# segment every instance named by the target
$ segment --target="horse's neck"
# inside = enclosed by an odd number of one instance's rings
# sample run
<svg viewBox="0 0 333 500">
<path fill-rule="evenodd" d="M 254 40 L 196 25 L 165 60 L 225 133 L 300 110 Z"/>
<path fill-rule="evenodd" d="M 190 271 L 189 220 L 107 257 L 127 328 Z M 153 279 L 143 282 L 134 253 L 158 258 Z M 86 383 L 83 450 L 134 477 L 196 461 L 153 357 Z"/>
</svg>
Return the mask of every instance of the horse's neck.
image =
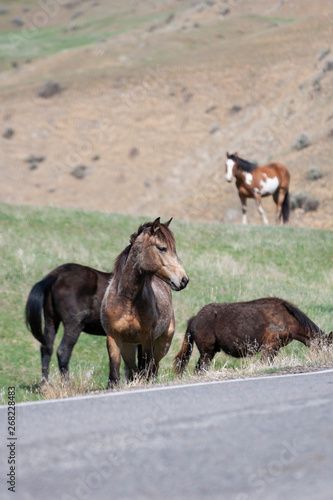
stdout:
<svg viewBox="0 0 333 500">
<path fill-rule="evenodd" d="M 146 276 L 142 271 L 138 262 L 138 249 L 132 248 L 129 254 L 126 262 L 119 278 L 117 285 L 117 295 L 120 297 L 124 297 L 130 300 L 134 300 L 137 295 L 139 294 L 142 289 Z"/>
<path fill-rule="evenodd" d="M 300 326 L 297 333 L 295 337 L 295 340 L 297 340 L 308 346 L 313 342 L 318 342 L 327 340 L 326 339 L 326 335 L 323 331 L 319 329 L 316 331 L 317 330 L 312 330 L 308 328 Z"/>
</svg>

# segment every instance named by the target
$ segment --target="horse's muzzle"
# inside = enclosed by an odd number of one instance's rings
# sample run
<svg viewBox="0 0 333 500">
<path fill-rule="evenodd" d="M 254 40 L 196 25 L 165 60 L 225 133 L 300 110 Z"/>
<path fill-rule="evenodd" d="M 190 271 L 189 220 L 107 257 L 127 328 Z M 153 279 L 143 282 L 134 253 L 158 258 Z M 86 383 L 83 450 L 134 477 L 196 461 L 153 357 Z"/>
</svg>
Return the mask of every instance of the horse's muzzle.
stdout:
<svg viewBox="0 0 333 500">
<path fill-rule="evenodd" d="M 184 276 L 181 281 L 179 285 L 176 285 L 172 280 L 170 283 L 171 289 L 175 291 L 180 291 L 184 289 L 187 285 L 189 281 L 189 278 L 186 276 Z"/>
</svg>

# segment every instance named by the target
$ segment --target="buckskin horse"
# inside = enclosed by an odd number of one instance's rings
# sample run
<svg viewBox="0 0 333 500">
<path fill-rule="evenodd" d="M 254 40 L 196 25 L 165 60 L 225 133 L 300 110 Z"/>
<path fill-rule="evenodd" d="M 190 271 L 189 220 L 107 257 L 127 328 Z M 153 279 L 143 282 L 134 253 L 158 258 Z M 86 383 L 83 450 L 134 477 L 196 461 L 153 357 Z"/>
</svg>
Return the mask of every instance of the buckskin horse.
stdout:
<svg viewBox="0 0 333 500">
<path fill-rule="evenodd" d="M 178 374 L 184 371 L 189 361 L 192 352 L 194 341 L 197 346 L 200 354 L 196 367 L 196 372 L 208 367 L 215 354 L 221 350 L 230 355 L 237 358 L 251 355 L 261 352 L 261 360 L 272 362 L 280 348 L 285 346 L 294 340 L 298 340 L 308 347 L 316 342 L 320 345 L 332 344 L 332 331 L 328 336 L 300 310 L 292 304 L 282 299 L 274 297 L 253 300 L 248 302 L 228 303 L 212 303 L 205 306 L 196 315 L 189 319 L 182 346 L 174 361 L 174 369 Z"/>
<path fill-rule="evenodd" d="M 66 263 L 53 270 L 33 286 L 28 297 L 25 310 L 26 323 L 33 335 L 41 344 L 42 382 L 48 381 L 49 375 L 49 365 L 52 354 L 55 337 L 61 322 L 64 326 L 64 334 L 57 351 L 58 362 L 61 373 L 66 376 L 68 372 L 69 361 L 74 347 L 82 331 L 89 334 L 102 336 L 106 335 L 100 320 L 100 307 L 107 286 L 112 274 L 74 263 Z M 44 314 L 44 331 L 42 331 L 42 309 Z"/>
<path fill-rule="evenodd" d="M 289 195 L 290 174 L 287 168 L 283 165 L 279 163 L 270 163 L 264 166 L 259 166 L 255 163 L 251 163 L 241 158 L 235 153 L 230 155 L 226 153 L 226 181 L 231 182 L 234 176 L 236 179 L 236 185 L 242 206 L 243 224 L 247 224 L 247 198 L 255 198 L 258 209 L 264 224 L 268 224 L 268 220 L 264 211 L 261 198 L 272 195 L 273 199 L 277 206 L 276 217 L 276 223 L 286 223 L 289 219 L 290 208 Z"/>
<path fill-rule="evenodd" d="M 158 217 L 154 222 L 148 222 L 140 226 L 137 232 L 131 235 L 130 243 L 116 259 L 112 278 L 104 296 L 101 309 L 101 318 L 102 324 L 107 334 L 107 345 L 110 363 L 108 386 L 112 387 L 120 381 L 120 365 L 122 356 L 128 370 L 128 378 L 134 378 L 138 373 L 148 378 L 157 375 L 160 360 L 167 354 L 174 334 L 175 324 L 171 290 L 180 291 L 186 287 L 189 280 L 176 252 L 176 246 L 173 234 L 169 228 L 171 220 L 163 224 Z M 141 346 L 141 361 L 137 367 L 136 360 L 136 349 L 137 345 Z"/>
</svg>

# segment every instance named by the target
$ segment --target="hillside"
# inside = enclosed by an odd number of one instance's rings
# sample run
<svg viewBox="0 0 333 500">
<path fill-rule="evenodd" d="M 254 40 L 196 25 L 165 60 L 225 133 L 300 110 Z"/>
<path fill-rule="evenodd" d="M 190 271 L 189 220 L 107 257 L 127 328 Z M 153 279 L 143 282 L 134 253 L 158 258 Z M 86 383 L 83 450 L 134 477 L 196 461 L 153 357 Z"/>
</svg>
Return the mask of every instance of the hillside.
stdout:
<svg viewBox="0 0 333 500">
<path fill-rule="evenodd" d="M 120 213 L 208 221 L 241 222 L 240 205 L 235 186 L 224 181 L 224 153 L 237 151 L 241 156 L 264 164 L 271 160 L 282 161 L 291 171 L 291 192 L 302 192 L 321 201 L 317 212 L 305 212 L 300 209 L 293 213 L 290 225 L 333 230 L 333 172 L 331 167 L 333 139 L 333 76 L 332 27 L 333 3 L 328 0 L 179 1 L 167 0 L 114 2 L 86 0 L 50 2 L 31 1 L 28 8 L 25 1 L 0 1 L 0 107 L 1 135 L 0 201 L 18 204 L 64 206 Z M 38 97 L 39 88 L 50 79 L 57 81 L 62 91 L 50 98 Z M 302 132 L 311 139 L 308 147 L 297 151 L 293 146 Z M 249 219 L 251 223 L 260 223 L 254 204 L 249 202 Z M 308 170 L 318 168 L 323 177 L 314 181 L 307 178 Z M 274 203 L 267 198 L 263 204 L 273 222 Z"/>
</svg>

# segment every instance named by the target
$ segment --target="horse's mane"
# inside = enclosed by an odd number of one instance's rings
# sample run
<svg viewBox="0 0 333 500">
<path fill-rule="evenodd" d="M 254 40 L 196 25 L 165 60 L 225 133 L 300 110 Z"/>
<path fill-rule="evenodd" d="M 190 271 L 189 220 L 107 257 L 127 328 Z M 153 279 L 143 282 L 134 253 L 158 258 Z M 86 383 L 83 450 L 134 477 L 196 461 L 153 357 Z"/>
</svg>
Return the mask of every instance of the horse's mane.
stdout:
<svg viewBox="0 0 333 500">
<path fill-rule="evenodd" d="M 249 173 L 253 171 L 258 167 L 257 163 L 248 161 L 243 159 L 236 155 L 231 155 L 230 158 L 236 162 L 238 168 L 241 170 Z"/>
<path fill-rule="evenodd" d="M 147 222 L 139 226 L 138 231 L 134 233 L 130 237 L 130 243 L 118 256 L 115 260 L 113 274 L 114 272 L 114 279 L 118 280 L 116 279 L 119 277 L 126 262 L 131 249 L 135 242 L 138 236 L 144 232 L 150 231 L 153 225 L 153 222 Z M 173 234 L 166 224 L 161 223 L 157 231 L 157 234 L 162 241 L 173 251 L 175 251 L 175 239 Z"/>
<path fill-rule="evenodd" d="M 297 320 L 301 327 L 302 327 L 310 332 L 314 334 L 323 334 L 324 336 L 324 332 L 307 316 L 294 305 L 289 302 L 282 300 L 281 301 L 281 302 L 291 315 Z"/>
</svg>

